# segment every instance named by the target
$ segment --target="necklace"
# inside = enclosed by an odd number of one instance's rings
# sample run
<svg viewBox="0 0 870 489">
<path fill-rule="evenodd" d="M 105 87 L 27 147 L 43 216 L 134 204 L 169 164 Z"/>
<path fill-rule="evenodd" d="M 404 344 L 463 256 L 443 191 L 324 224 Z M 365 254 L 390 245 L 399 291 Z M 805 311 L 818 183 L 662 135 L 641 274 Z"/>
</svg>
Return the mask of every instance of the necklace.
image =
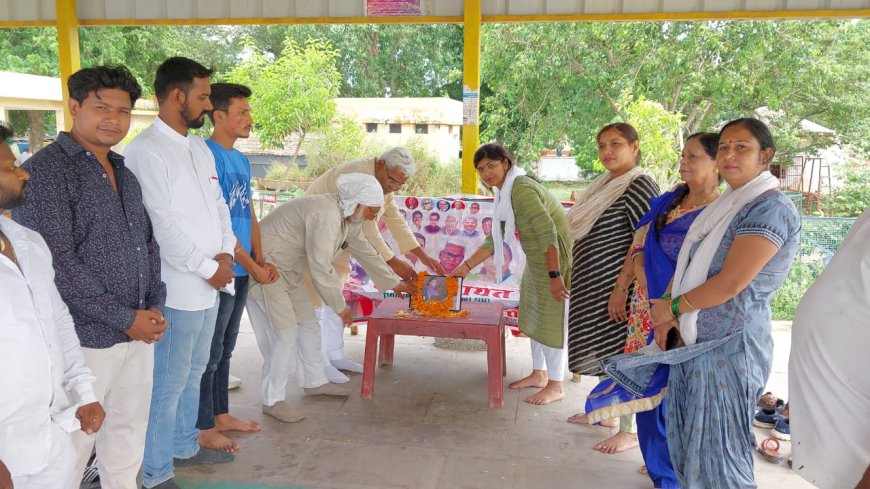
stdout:
<svg viewBox="0 0 870 489">
<path fill-rule="evenodd" d="M 704 205 L 710 202 L 714 197 L 718 196 L 718 188 L 714 187 L 711 191 L 707 193 L 703 199 L 699 203 L 692 206 L 685 206 L 688 208 L 696 208 Z"/>
</svg>

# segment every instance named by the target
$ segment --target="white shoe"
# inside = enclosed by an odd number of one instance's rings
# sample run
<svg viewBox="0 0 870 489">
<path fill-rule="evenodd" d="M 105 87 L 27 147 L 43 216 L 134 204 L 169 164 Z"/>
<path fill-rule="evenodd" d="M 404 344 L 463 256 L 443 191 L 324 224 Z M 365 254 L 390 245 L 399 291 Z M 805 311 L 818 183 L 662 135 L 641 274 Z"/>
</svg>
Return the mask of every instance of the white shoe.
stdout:
<svg viewBox="0 0 870 489">
<path fill-rule="evenodd" d="M 346 387 L 331 383 L 326 383 L 320 386 L 312 388 L 304 388 L 305 395 L 318 395 L 342 397 L 349 397 L 351 391 Z"/>
<path fill-rule="evenodd" d="M 284 401 L 280 401 L 271 406 L 263 405 L 262 408 L 262 412 L 282 422 L 289 423 L 294 423 L 302 420 L 305 416 L 296 409 L 290 406 Z"/>
<path fill-rule="evenodd" d="M 232 390 L 238 388 L 242 383 L 241 379 L 238 378 L 230 374 L 228 377 L 228 390 Z"/>
<path fill-rule="evenodd" d="M 363 366 L 344 357 L 339 359 L 334 360 L 330 360 L 331 365 L 337 369 L 352 372 L 359 373 L 363 373 Z"/>
<path fill-rule="evenodd" d="M 349 382 L 350 378 L 328 363 L 325 368 L 325 373 L 327 378 L 330 383 L 340 384 Z"/>
</svg>

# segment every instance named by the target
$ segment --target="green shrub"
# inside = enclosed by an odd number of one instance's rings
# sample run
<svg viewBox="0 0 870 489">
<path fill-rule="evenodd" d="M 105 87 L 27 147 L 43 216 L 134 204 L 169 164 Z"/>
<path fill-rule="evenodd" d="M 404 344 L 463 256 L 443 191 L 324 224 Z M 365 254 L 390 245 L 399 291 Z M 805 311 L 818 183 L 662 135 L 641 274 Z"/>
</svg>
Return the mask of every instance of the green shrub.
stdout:
<svg viewBox="0 0 870 489">
<path fill-rule="evenodd" d="M 295 181 L 305 178 L 305 173 L 295 164 L 287 164 L 275 161 L 268 167 L 265 178 L 269 180 L 284 181 Z"/>
<path fill-rule="evenodd" d="M 796 258 L 787 278 L 776 294 L 771 304 L 772 318 L 776 320 L 793 320 L 796 308 L 808 289 L 823 271 L 825 263 L 823 257 L 817 255 Z"/>
<path fill-rule="evenodd" d="M 826 199 L 827 212 L 832 216 L 843 217 L 858 217 L 866 208 L 870 207 L 870 166 L 853 164 L 848 166 L 839 173 L 844 183 L 843 187 L 834 189 L 831 196 Z"/>
<path fill-rule="evenodd" d="M 340 116 L 325 130 L 319 138 L 309 138 L 303 145 L 305 150 L 307 166 L 305 172 L 312 177 L 316 178 L 335 166 L 345 162 L 370 156 L 364 143 L 366 133 L 358 122 L 344 116 Z"/>
<path fill-rule="evenodd" d="M 417 173 L 410 179 L 406 183 L 400 192 L 405 195 L 428 196 L 441 196 L 459 193 L 461 189 L 461 162 L 457 159 L 446 164 L 440 163 L 435 155 L 431 154 L 419 138 L 414 137 L 409 139 L 404 146 L 410 151 L 417 165 Z"/>
</svg>

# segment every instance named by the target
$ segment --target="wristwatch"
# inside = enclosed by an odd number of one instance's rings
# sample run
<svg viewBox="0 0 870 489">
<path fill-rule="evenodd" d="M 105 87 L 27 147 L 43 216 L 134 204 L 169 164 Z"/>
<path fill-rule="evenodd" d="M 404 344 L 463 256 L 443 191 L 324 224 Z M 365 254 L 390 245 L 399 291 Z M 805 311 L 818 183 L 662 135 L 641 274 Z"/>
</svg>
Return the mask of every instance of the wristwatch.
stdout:
<svg viewBox="0 0 870 489">
<path fill-rule="evenodd" d="M 555 270 L 557 271 L 549 271 L 548 273 L 550 278 L 552 279 L 557 278 L 561 276 L 561 274 L 559 270 Z"/>
</svg>

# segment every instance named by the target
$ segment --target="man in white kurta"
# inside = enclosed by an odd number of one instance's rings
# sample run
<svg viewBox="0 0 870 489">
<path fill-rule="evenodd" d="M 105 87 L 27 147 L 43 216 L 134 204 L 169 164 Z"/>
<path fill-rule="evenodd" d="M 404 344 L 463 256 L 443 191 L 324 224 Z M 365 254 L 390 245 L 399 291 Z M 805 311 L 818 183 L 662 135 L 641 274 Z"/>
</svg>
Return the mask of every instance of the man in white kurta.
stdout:
<svg viewBox="0 0 870 489">
<path fill-rule="evenodd" d="M 340 277 L 332 264 L 335 256 L 347 249 L 367 268 L 379 290 L 410 291 L 413 287 L 394 274 L 358 230 L 361 223 L 374 217 L 383 203 L 383 195 L 376 179 L 372 176 L 355 173 L 340 176 L 338 180 L 338 193 L 302 197 L 281 205 L 262 220 L 260 228 L 264 258 L 278 269 L 280 279 L 273 285 L 254 284 L 249 291 L 248 313 L 264 360 L 262 377 L 263 412 L 285 422 L 299 421 L 303 416 L 285 403 L 285 388 L 291 371 L 295 370 L 299 383 L 308 394 L 349 395 L 349 390 L 329 382 L 325 374 L 325 364 L 321 349 L 321 334 L 309 292 L 303 281 L 303 274 L 309 274 L 319 297 L 332 309 L 340 312 L 343 324 L 350 325 L 353 316 L 344 301 Z"/>
<path fill-rule="evenodd" d="M 376 158 L 368 158 L 347 162 L 332 168 L 316 179 L 305 192 L 306 196 L 338 192 L 337 179 L 341 174 L 358 173 L 375 176 L 384 194 L 384 203 L 374 220 L 364 222 L 358 230 L 374 249 L 382 261 L 404 280 L 416 281 L 416 272 L 410 264 L 396 255 L 384 239 L 378 227 L 378 221 L 382 219 L 398 247 L 399 254 L 412 253 L 425 266 L 440 274 L 445 274 L 438 261 L 427 255 L 414 236 L 405 217 L 401 215 L 394 199 L 394 193 L 399 191 L 407 180 L 416 173 L 416 164 L 410 152 L 406 148 L 395 147 Z M 327 302 L 325 306 L 308 279 L 311 294 L 322 330 L 324 351 L 326 356 L 326 372 L 330 382 L 348 382 L 349 378 L 338 370 L 362 372 L 362 366 L 346 358 L 343 349 L 343 326 L 334 309 Z M 350 252 L 345 250 L 334 257 L 333 265 L 343 286 L 347 280 L 350 272 Z M 368 274 L 372 275 L 371 265 L 361 264 Z"/>
<path fill-rule="evenodd" d="M 835 255 L 801 301 L 796 311 L 793 324 L 789 371 L 789 415 L 794 469 L 805 479 L 821 489 L 870 489 L 870 357 L 867 350 L 870 345 L 870 224 L 870 208 L 856 221 Z"/>
<path fill-rule="evenodd" d="M 125 148 L 126 164 L 140 182 L 144 203 L 152 222 L 154 235 L 160 247 L 161 277 L 167 290 L 164 313 L 168 325 L 163 337 L 154 347 L 153 385 L 143 464 L 143 486 L 148 489 L 178 489 L 174 476 L 174 467 L 197 464 L 225 463 L 233 460 L 233 454 L 199 445 L 197 427 L 201 379 L 209 358 L 218 308 L 218 290 L 233 282 L 233 255 L 236 242 L 228 209 L 219 182 L 213 154 L 202 138 L 189 134 L 189 130 L 201 127 L 207 111 L 212 109 L 209 99 L 211 71 L 191 59 L 177 57 L 166 60 L 158 69 L 155 78 L 155 91 L 159 106 L 159 116 Z"/>
<path fill-rule="evenodd" d="M 76 455 L 70 433 L 83 428 L 90 435 L 98 430 L 105 416 L 93 390 L 94 377 L 86 365 L 72 319 L 55 285 L 51 254 L 43 239 L 36 233 L 3 216 L 4 211 L 23 203 L 27 173 L 15 165 L 15 158 L 5 141 L 4 128 L 0 128 L 0 285 L 0 354 L 4 367 L 0 371 L 0 459 L 6 465 L 16 488 L 35 489 L 71 489 Z"/>
</svg>

